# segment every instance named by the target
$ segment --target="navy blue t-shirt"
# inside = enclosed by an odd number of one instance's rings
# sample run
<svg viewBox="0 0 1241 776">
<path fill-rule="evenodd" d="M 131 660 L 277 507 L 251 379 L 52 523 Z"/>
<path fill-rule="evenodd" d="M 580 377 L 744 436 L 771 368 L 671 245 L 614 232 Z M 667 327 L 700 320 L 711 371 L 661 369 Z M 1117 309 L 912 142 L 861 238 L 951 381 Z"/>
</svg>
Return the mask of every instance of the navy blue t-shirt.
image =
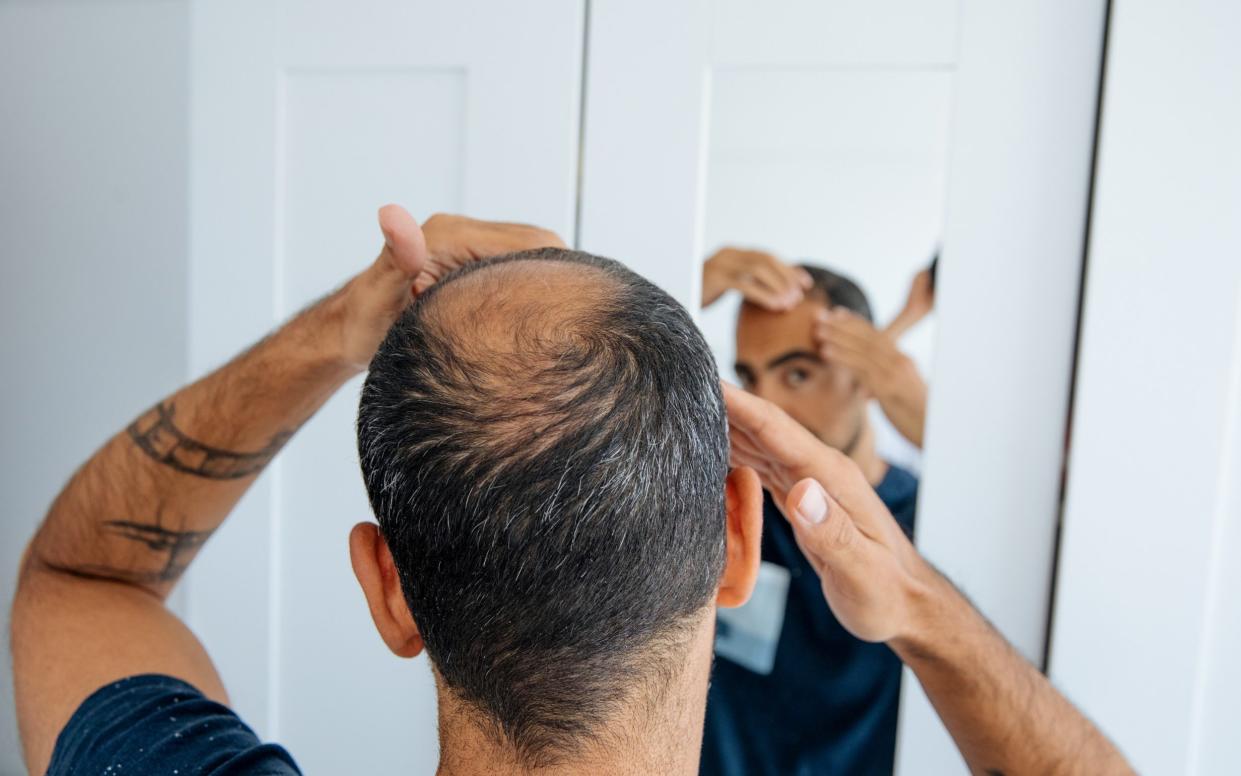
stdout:
<svg viewBox="0 0 1241 776">
<path fill-rule="evenodd" d="M 277 744 L 263 744 L 230 708 L 208 699 L 193 686 L 169 676 L 150 674 L 127 678 L 100 688 L 81 704 L 58 737 L 47 775 L 56 776 L 79 774 L 166 776 L 297 776 L 301 774 L 290 754 Z"/>
<path fill-rule="evenodd" d="M 885 645 L 862 642 L 848 633 L 828 608 L 817 575 L 796 544 L 792 530 L 769 496 L 765 496 L 762 559 L 789 570 L 789 586 L 784 618 L 771 672 L 765 676 L 717 655 L 708 699 L 700 774 L 704 776 L 805 776 L 825 774 L 871 775 L 893 773 L 901 668 L 900 659 Z M 912 536 L 918 483 L 911 473 L 892 466 L 875 490 L 905 531 Z"/>
</svg>

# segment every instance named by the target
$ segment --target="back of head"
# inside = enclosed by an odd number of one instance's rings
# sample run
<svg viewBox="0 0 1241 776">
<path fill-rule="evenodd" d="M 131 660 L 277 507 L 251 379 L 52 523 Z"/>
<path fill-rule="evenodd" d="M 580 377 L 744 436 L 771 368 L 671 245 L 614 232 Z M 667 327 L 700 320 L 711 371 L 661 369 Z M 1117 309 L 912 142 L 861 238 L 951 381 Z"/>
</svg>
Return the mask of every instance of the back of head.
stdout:
<svg viewBox="0 0 1241 776">
<path fill-rule="evenodd" d="M 551 764 L 605 734 L 609 719 L 640 693 L 655 693 L 684 658 L 684 641 L 715 593 L 724 558 L 724 487 L 728 458 L 726 424 L 716 370 L 710 351 L 684 309 L 659 289 L 613 261 L 563 249 L 541 249 L 470 265 L 429 289 L 400 318 L 375 356 L 362 395 L 358 421 L 359 453 L 370 500 L 394 559 L 405 596 L 443 685 L 530 765 Z"/>
<path fill-rule="evenodd" d="M 842 307 L 873 323 L 873 314 L 866 294 L 854 280 L 846 276 L 820 266 L 802 263 L 798 266 L 810 274 L 812 281 L 810 295 L 819 295 L 829 307 Z"/>
</svg>

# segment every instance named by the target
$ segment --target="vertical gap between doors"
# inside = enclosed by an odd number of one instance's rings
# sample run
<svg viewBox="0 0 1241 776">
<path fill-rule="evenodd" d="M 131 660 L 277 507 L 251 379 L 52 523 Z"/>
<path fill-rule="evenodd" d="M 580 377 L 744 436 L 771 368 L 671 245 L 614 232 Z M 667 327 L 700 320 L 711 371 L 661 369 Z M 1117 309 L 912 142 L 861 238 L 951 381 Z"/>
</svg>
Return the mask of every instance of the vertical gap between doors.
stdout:
<svg viewBox="0 0 1241 776">
<path fill-rule="evenodd" d="M 1105 92 L 1112 11 L 1112 1 L 1107 0 L 1104 7 L 1103 38 L 1099 65 L 1095 120 L 1085 225 L 1081 253 L 1081 267 L 1076 316 L 1076 329 L 1070 380 L 1069 398 L 1065 421 L 1065 434 L 1066 446 L 1062 467 L 1046 624 L 1041 666 L 1043 673 L 1049 672 L 1054 632 L 1056 599 L 1058 591 L 1058 579 L 1065 514 L 1069 466 L 1072 450 L 1072 436 L 1081 352 L 1088 273 L 1090 239 L 1092 230 Z"/>
<path fill-rule="evenodd" d="M 591 0 L 584 0 L 584 11 L 582 31 L 582 48 L 579 90 L 579 103 L 577 160 L 573 236 L 573 247 L 579 251 L 582 247 L 581 233 L 582 229 L 584 159 L 585 151 L 588 81 L 589 47 L 591 24 Z"/>
</svg>

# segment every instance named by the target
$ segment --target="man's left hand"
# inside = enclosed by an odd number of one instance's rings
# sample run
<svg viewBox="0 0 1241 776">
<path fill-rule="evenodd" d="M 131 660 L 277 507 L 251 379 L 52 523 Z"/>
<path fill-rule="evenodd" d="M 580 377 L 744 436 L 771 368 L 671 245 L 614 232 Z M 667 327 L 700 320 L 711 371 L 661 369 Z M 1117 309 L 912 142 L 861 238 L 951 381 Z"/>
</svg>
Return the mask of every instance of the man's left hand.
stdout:
<svg viewBox="0 0 1241 776">
<path fill-rule="evenodd" d="M 342 356 L 350 366 L 360 371 L 365 369 L 391 326 L 407 305 L 432 285 L 454 270 L 472 261 L 518 251 L 542 247 L 564 247 L 563 241 L 553 232 L 528 225 L 477 220 L 463 216 L 436 214 L 420 227 L 408 212 L 398 205 L 387 205 L 379 210 L 379 224 L 384 237 L 384 246 L 376 260 L 365 270 L 353 278 L 342 291 Z"/>
</svg>

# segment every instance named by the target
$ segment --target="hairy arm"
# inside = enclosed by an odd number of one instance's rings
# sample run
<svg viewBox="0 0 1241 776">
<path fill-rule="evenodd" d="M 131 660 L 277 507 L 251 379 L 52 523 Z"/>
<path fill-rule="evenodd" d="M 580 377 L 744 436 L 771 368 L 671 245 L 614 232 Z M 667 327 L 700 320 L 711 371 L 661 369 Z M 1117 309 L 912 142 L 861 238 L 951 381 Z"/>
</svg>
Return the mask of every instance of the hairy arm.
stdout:
<svg viewBox="0 0 1241 776">
<path fill-rule="evenodd" d="M 531 227 L 491 224 L 453 217 L 433 217 L 423 231 L 402 209 L 390 206 L 380 212 L 386 247 L 370 267 L 218 370 L 157 403 L 112 438 L 76 472 L 54 502 L 24 555 L 11 621 L 17 711 L 26 761 L 32 774 L 45 771 L 58 734 L 79 704 L 92 692 L 110 681 L 141 673 L 165 673 L 189 682 L 214 699 L 227 702 L 225 690 L 203 646 L 163 603 L 192 559 L 263 469 L 301 425 L 350 377 L 364 369 L 389 327 L 413 295 L 459 264 L 474 258 L 560 242 L 554 235 Z"/>
<path fill-rule="evenodd" d="M 919 555 L 851 459 L 827 447 L 775 406 L 726 384 L 733 465 L 754 467 L 790 522 L 800 548 L 818 572 L 828 604 L 841 623 L 861 640 L 888 643 L 915 673 L 972 771 L 981 774 L 1130 774 L 1132 770 L 1111 742 L 996 632 L 967 600 Z"/>
<path fill-rule="evenodd" d="M 928 567 L 924 573 L 924 586 L 913 609 L 914 625 L 906 633 L 887 642 L 914 672 L 968 764 L 976 774 L 1128 774 L 1133 772 L 1113 744 L 1037 670 L 1024 659 L 985 619 L 947 579 Z"/>
</svg>

